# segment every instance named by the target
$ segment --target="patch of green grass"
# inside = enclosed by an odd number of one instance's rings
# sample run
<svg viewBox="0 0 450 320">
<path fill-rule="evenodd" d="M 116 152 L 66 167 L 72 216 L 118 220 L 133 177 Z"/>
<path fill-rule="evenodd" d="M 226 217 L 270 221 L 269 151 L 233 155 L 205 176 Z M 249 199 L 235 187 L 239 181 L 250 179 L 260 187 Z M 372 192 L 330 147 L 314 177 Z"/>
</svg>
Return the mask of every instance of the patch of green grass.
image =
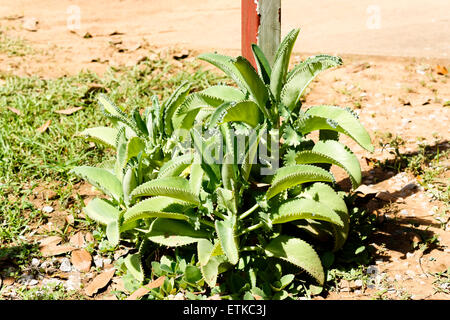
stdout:
<svg viewBox="0 0 450 320">
<path fill-rule="evenodd" d="M 0 30 L 0 53 L 6 54 L 11 57 L 12 56 L 23 56 L 33 54 L 35 51 L 28 43 L 25 39 L 18 38 L 14 38 L 7 36 L 4 32 Z"/>
<path fill-rule="evenodd" d="M 107 159 L 110 155 L 106 149 L 86 143 L 84 139 L 76 137 L 76 133 L 90 127 L 108 124 L 97 103 L 95 97 L 99 91 L 107 91 L 107 95 L 118 104 L 129 110 L 137 106 L 143 108 L 151 105 L 151 96 L 156 95 L 164 99 L 186 79 L 192 84 L 192 92 L 223 81 L 224 77 L 203 70 L 198 62 L 188 62 L 180 69 L 175 68 L 168 59 L 161 58 L 153 61 L 146 61 L 132 68 L 110 69 L 102 78 L 88 71 L 72 76 L 53 79 L 43 79 L 36 77 L 21 77 L 10 75 L 0 75 L 3 84 L 0 88 L 0 154 L 0 243 L 14 243 L 29 230 L 27 226 L 31 220 L 40 218 L 40 211 L 27 200 L 34 187 L 38 185 L 56 184 L 56 191 L 60 196 L 60 205 L 69 206 L 69 197 L 73 184 L 79 180 L 67 175 L 69 170 L 78 165 L 93 165 Z M 68 109 L 75 107 L 83 107 L 78 111 L 69 115 L 60 114 L 55 111 Z M 37 130 L 48 121 L 52 121 L 47 130 L 42 133 Z"/>
</svg>

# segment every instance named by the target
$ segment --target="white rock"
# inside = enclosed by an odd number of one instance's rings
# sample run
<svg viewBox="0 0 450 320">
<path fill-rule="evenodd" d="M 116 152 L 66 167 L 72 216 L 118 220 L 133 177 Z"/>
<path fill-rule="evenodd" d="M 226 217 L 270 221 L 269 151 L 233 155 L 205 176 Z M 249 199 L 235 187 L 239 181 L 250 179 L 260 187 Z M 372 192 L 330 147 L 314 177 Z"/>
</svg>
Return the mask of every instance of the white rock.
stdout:
<svg viewBox="0 0 450 320">
<path fill-rule="evenodd" d="M 65 288 L 68 290 L 79 290 L 81 286 L 81 276 L 79 272 L 70 274 L 68 279 L 64 284 Z"/>
<path fill-rule="evenodd" d="M 111 264 L 112 263 L 112 259 L 108 258 L 104 258 L 106 259 L 103 259 L 103 263 L 104 265 Z"/>
<path fill-rule="evenodd" d="M 46 213 L 50 213 L 54 211 L 54 208 L 50 206 L 44 206 L 41 210 Z"/>
<path fill-rule="evenodd" d="M 59 269 L 64 272 L 68 272 L 72 271 L 72 267 L 69 259 L 67 258 L 63 258 L 61 262 L 60 268 Z"/>
<path fill-rule="evenodd" d="M 35 279 L 33 279 L 29 281 L 28 284 L 29 286 L 33 286 L 37 285 L 39 281 Z"/>
<path fill-rule="evenodd" d="M 357 288 L 361 288 L 363 285 L 363 281 L 360 279 L 358 279 L 354 281 L 354 286 Z"/>
<path fill-rule="evenodd" d="M 103 259 L 99 256 L 95 256 L 94 259 L 94 263 L 97 268 L 102 268 L 103 266 Z"/>
<path fill-rule="evenodd" d="M 33 258 L 31 262 L 31 266 L 36 268 L 39 267 L 40 263 L 39 259 L 35 258 Z"/>
<path fill-rule="evenodd" d="M 407 252 L 406 255 L 407 258 L 413 257 L 414 255 L 414 253 L 412 252 Z"/>
</svg>

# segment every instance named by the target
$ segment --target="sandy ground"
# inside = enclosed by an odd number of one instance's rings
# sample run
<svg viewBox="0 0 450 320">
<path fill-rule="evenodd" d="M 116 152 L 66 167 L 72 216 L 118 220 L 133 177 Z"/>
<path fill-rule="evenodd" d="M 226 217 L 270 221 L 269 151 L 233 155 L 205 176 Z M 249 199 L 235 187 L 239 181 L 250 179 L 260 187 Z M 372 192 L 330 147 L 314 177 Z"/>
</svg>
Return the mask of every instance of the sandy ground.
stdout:
<svg viewBox="0 0 450 320">
<path fill-rule="evenodd" d="M 429 274 L 445 271 L 450 264 L 450 224 L 440 224 L 435 218 L 438 211 L 444 209 L 446 204 L 437 201 L 420 187 L 416 177 L 409 174 L 375 170 L 370 162 L 387 159 L 391 156 L 378 145 L 380 135 L 387 132 L 400 136 L 407 142 L 401 151 L 413 153 L 418 151 L 418 138 L 428 145 L 440 144 L 442 150 L 450 149 L 450 109 L 445 104 L 450 98 L 449 75 L 438 73 L 439 66 L 450 68 L 450 2 L 446 0 L 427 1 L 423 0 L 333 1 L 326 0 L 308 1 L 282 0 L 283 34 L 295 27 L 302 27 L 302 32 L 294 50 L 298 59 L 314 53 L 340 54 L 344 59 L 344 67 L 323 73 L 312 85 L 305 104 L 310 105 L 326 103 L 352 107 L 360 114 L 361 120 L 372 136 L 376 147 L 374 154 L 367 154 L 356 145 L 350 145 L 361 159 L 365 186 L 389 194 L 388 201 L 376 200 L 375 208 L 386 218 L 373 238 L 373 246 L 378 249 L 375 267 L 378 273 L 378 288 L 364 290 L 342 287 L 340 292 L 331 293 L 328 299 L 369 299 L 382 289 L 393 299 L 399 299 L 407 295 L 415 299 L 450 299 L 448 294 L 436 292 L 435 278 Z M 76 73 L 85 68 L 101 74 L 110 66 L 135 65 L 142 58 L 157 53 L 171 53 L 186 50 L 192 60 L 199 52 L 214 51 L 234 55 L 239 54 L 240 38 L 240 1 L 210 0 L 151 0 L 69 1 L 65 0 L 15 1 L 0 0 L 0 28 L 8 37 L 26 39 L 34 53 L 16 57 L 0 52 L 0 72 L 21 75 L 34 75 L 47 78 Z M 423 253 L 412 247 L 413 240 L 425 232 L 427 236 L 434 235 L 439 239 L 439 245 Z M 67 26 L 77 26 L 77 16 L 81 25 L 71 32 Z M 448 163 L 443 178 L 449 179 Z"/>
</svg>

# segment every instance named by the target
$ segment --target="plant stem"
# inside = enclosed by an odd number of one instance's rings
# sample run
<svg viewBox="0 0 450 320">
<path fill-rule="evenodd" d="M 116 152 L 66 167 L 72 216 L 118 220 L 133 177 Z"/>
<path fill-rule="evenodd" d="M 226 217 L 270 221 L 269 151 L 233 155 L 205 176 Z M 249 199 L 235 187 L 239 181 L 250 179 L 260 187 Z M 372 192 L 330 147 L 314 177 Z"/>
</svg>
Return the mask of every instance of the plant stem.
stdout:
<svg viewBox="0 0 450 320">
<path fill-rule="evenodd" d="M 215 227 L 214 223 L 203 219 L 198 220 L 203 224 L 209 226 L 213 228 L 215 228 Z"/>
<path fill-rule="evenodd" d="M 238 219 L 240 220 L 246 217 L 252 213 L 258 208 L 259 208 L 259 204 L 257 202 L 255 205 L 245 212 L 240 216 L 239 217 Z"/>
<path fill-rule="evenodd" d="M 263 226 L 264 225 L 263 222 L 261 222 L 257 224 L 249 227 L 243 230 L 242 231 L 239 235 L 240 236 L 247 233 L 255 230 Z"/>
</svg>

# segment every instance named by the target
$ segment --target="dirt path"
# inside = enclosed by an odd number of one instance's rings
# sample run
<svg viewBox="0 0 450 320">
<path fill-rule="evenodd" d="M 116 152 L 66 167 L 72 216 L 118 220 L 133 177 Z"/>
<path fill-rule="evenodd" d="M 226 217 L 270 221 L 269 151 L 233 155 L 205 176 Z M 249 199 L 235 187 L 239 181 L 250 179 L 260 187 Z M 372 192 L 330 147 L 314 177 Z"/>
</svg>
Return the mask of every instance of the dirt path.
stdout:
<svg viewBox="0 0 450 320">
<path fill-rule="evenodd" d="M 202 51 L 215 50 L 240 52 L 240 0 L 188 0 L 184 1 L 170 0 L 126 0 L 96 1 L 42 0 L 38 1 L 24 0 L 0 0 L 0 22 L 2 29 L 8 29 L 8 34 L 19 35 L 28 40 L 35 46 L 50 54 L 53 58 L 35 57 L 31 71 L 38 71 L 52 75 L 77 72 L 81 67 L 102 71 L 101 63 L 120 64 L 123 55 L 115 56 L 111 50 L 111 43 L 122 41 L 123 52 L 135 51 L 147 44 L 153 47 L 178 46 Z M 394 2 L 389 0 L 359 1 L 344 0 L 339 2 L 324 0 L 312 1 L 282 0 L 282 34 L 288 32 L 291 28 L 300 27 L 302 31 L 293 51 L 305 53 L 324 53 L 346 55 L 412 56 L 422 58 L 450 59 L 450 17 L 445 13 L 450 12 L 450 2 L 443 0 L 403 0 Z M 33 18 L 37 20 L 36 31 L 25 31 L 23 22 L 29 26 Z M 87 33 L 93 38 L 84 38 Z"/>
</svg>

